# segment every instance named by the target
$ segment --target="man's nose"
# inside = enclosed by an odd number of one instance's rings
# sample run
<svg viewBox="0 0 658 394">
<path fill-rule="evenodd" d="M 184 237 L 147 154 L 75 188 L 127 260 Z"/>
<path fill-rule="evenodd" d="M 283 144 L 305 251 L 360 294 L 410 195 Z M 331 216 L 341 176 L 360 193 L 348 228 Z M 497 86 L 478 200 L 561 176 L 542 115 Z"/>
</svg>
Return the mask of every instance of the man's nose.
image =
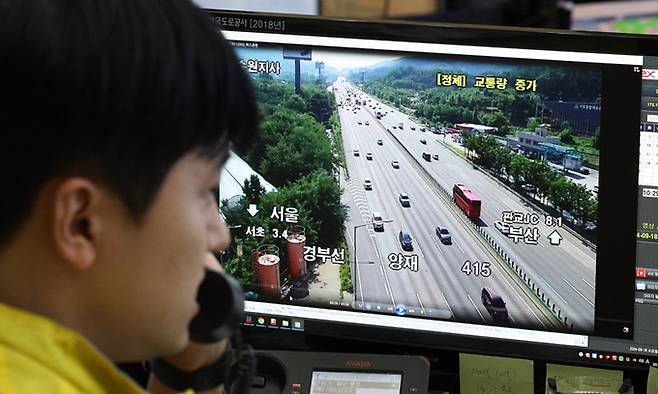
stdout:
<svg viewBox="0 0 658 394">
<path fill-rule="evenodd" d="M 216 212 L 215 212 L 211 221 L 209 225 L 208 238 L 208 250 L 212 252 L 220 252 L 226 250 L 230 244 L 231 240 L 230 232 L 226 224 L 221 216 Z"/>
</svg>

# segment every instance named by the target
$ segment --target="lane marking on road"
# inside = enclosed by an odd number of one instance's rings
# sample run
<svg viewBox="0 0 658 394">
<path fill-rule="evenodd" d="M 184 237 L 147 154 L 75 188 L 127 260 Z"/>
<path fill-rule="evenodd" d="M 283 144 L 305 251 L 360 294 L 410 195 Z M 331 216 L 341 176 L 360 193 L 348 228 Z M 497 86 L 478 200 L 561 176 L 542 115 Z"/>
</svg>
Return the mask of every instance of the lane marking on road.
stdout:
<svg viewBox="0 0 658 394">
<path fill-rule="evenodd" d="M 495 266 L 493 266 L 494 268 L 499 274 L 507 284 L 514 292 L 521 301 L 537 320 L 542 326 L 546 328 L 546 326 L 543 322 L 527 303 L 525 301 L 523 298 L 516 290 L 508 280 L 505 275 L 504 275 L 500 272 L 498 272 L 499 268 Z"/>
<path fill-rule="evenodd" d="M 440 254 L 444 256 L 444 253 L 440 247 L 437 241 L 437 240 L 432 237 L 432 239 L 434 243 L 438 250 L 439 250 Z"/>
<path fill-rule="evenodd" d="M 595 287 L 586 280 L 583 278 L 582 277 L 582 281 L 586 283 L 590 288 L 595 291 Z"/>
<path fill-rule="evenodd" d="M 425 315 L 425 309 L 421 299 L 418 293 L 416 293 L 416 296 L 419 302 L 419 304 L 421 308 L 423 315 Z"/>
<path fill-rule="evenodd" d="M 563 277 L 563 281 L 568 285 L 576 292 L 586 301 L 593 307 L 594 307 L 594 304 L 578 290 L 570 283 L 565 279 Z"/>
<path fill-rule="evenodd" d="M 384 271 L 383 269 L 385 281 L 385 287 L 387 288 L 387 292 L 390 297 L 391 297 L 392 305 L 397 305 L 394 298 L 392 288 L 390 284 L 388 276 L 385 269 Z M 382 267 L 381 263 L 380 266 L 381 267 Z"/>
<path fill-rule="evenodd" d="M 443 292 L 439 289 L 439 291 L 447 306 L 450 312 L 452 317 L 455 318 L 455 316 L 453 310 L 452 310 L 448 301 Z"/>
<path fill-rule="evenodd" d="M 379 266 L 381 275 L 384 277 L 386 283 L 386 274 L 385 274 L 383 266 L 380 264 Z M 388 296 L 392 298 L 392 294 L 390 292 L 388 287 L 385 282 L 384 287 L 386 292 Z"/>
<path fill-rule="evenodd" d="M 477 307 L 475 303 L 473 301 L 470 295 L 471 294 L 467 294 L 467 296 L 469 300 L 473 306 L 476 310 L 478 314 L 485 323 L 486 323 L 486 321 L 484 317 Z"/>
<path fill-rule="evenodd" d="M 546 280 L 543 280 L 544 284 L 558 297 L 567 305 L 569 304 L 560 294 L 560 293 L 555 290 Z"/>
<path fill-rule="evenodd" d="M 465 255 L 464 249 L 462 248 L 458 242 L 454 241 L 454 244 L 459 248 L 463 255 Z"/>
</svg>

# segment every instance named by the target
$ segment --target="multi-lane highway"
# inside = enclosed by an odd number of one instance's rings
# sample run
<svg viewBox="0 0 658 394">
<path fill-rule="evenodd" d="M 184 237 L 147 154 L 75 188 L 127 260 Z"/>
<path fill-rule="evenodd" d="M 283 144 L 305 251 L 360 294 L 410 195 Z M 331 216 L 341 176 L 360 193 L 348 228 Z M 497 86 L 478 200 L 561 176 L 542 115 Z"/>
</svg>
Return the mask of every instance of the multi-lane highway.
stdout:
<svg viewBox="0 0 658 394">
<path fill-rule="evenodd" d="M 595 252 L 573 234 L 563 229 L 558 230 L 562 238 L 559 246 L 550 245 L 548 237 L 556 228 L 547 226 L 542 219 L 538 226 L 540 236 L 538 245 L 527 245 L 523 243 L 514 243 L 512 239 L 496 230 L 492 224 L 497 220 L 501 220 L 503 211 L 532 212 L 544 216 L 525 200 L 506 189 L 502 185 L 483 173 L 474 169 L 469 163 L 445 149 L 439 142 L 437 136 L 430 133 L 412 132 L 409 125 L 405 131 L 397 134 L 397 139 L 416 156 L 433 177 L 445 187 L 450 187 L 457 182 L 462 182 L 472 188 L 482 201 L 481 225 L 485 226 L 484 230 L 502 246 L 510 257 L 523 266 L 526 271 L 571 320 L 578 329 L 585 330 L 593 329 L 594 319 L 595 283 L 596 261 Z M 402 122 L 420 126 L 407 116 L 395 110 L 390 117 L 382 119 L 382 124 L 386 126 Z M 439 162 L 423 163 L 419 156 L 426 150 L 439 152 L 440 158 Z M 427 134 L 428 147 L 421 144 L 419 134 Z"/>
<path fill-rule="evenodd" d="M 346 224 L 352 256 L 356 256 L 357 265 L 354 270 L 355 302 L 359 304 L 377 304 L 402 305 L 422 311 L 431 310 L 433 316 L 461 321 L 494 322 L 481 299 L 483 287 L 491 288 L 503 298 L 512 325 L 550 329 L 561 328 L 561 323 L 517 281 L 504 265 L 497 262 L 495 256 L 478 233 L 452 202 L 436 188 L 436 181 L 450 190 L 456 181 L 478 186 L 476 192 L 483 200 L 483 221 L 487 224 L 499 219 L 489 210 L 497 209 L 489 202 L 496 199 L 502 210 L 510 209 L 523 202 L 474 169 L 464 160 L 453 155 L 434 140 L 438 137 L 428 132 L 422 133 L 418 124 L 414 133 L 410 131 L 411 121 L 392 108 L 377 104 L 390 113 L 380 120 L 375 117 L 375 109 L 365 105 L 354 105 L 354 97 L 348 102 L 347 97 L 357 95 L 375 104 L 375 98 L 368 96 L 340 78 L 333 86 L 341 121 L 348 178 L 343 180 L 343 200 L 350 208 L 350 217 Z M 396 270 L 391 267 L 389 257 L 392 253 L 418 257 L 418 268 Z M 466 261 L 490 263 L 490 275 L 463 272 L 462 267 Z M 544 245 L 533 248 L 511 244 L 509 254 L 519 259 L 527 251 L 545 249 L 543 240 Z M 413 251 L 403 251 L 398 235 L 402 229 L 413 237 Z M 452 244 L 442 243 L 434 231 L 437 226 L 445 227 L 451 232 Z M 384 223 L 384 232 L 374 231 L 372 224 L 372 212 L 380 212 Z M 419 157 L 424 150 L 439 154 L 441 160 L 425 162 Z M 406 128 L 396 136 L 386 129 L 404 121 Z M 399 200 L 400 192 L 409 195 L 410 207 L 403 207 Z M 372 182 L 372 190 L 366 190 L 363 183 L 367 177 Z M 593 309 L 582 316 L 593 321 Z M 570 260 L 581 265 L 582 256 Z M 578 249 L 574 253 L 588 254 L 586 250 Z M 392 161 L 398 161 L 399 169 L 392 166 Z M 427 144 L 420 144 L 420 138 L 426 138 Z M 483 183 L 487 190 L 478 191 Z M 553 283 L 554 287 L 567 286 Z"/>
</svg>

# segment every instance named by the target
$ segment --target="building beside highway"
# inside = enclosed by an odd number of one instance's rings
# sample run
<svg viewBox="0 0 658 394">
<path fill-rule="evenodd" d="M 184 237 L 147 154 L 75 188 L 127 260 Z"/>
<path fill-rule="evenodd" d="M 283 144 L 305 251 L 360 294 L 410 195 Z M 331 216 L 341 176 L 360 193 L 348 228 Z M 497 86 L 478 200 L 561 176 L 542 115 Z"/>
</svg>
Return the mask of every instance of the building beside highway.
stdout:
<svg viewBox="0 0 658 394">
<path fill-rule="evenodd" d="M 460 123 L 453 126 L 462 133 L 467 133 L 474 132 L 484 134 L 495 134 L 498 129 L 494 127 L 483 125 L 468 123 Z"/>
<path fill-rule="evenodd" d="M 534 132 L 528 131 L 518 132 L 516 140 L 518 143 L 518 148 L 526 154 L 540 156 L 544 153 L 544 149 L 540 144 L 559 144 L 560 140 L 559 136 L 553 136 L 547 135 L 551 125 L 543 124 L 536 128 Z"/>
</svg>

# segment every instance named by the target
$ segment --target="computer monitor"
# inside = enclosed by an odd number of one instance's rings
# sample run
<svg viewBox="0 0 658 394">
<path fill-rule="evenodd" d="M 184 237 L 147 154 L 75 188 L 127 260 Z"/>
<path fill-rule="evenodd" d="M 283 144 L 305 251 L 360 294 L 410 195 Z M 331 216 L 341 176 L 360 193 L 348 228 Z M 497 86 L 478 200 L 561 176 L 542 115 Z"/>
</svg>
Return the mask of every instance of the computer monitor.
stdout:
<svg viewBox="0 0 658 394">
<path fill-rule="evenodd" d="M 475 352 L 643 367 L 656 361 L 658 272 L 656 257 L 658 169 L 658 41 L 652 38 L 555 31 L 395 22 L 366 22 L 262 14 L 210 12 L 219 29 L 232 44 L 246 72 L 251 75 L 260 109 L 260 139 L 247 149 L 233 151 L 220 178 L 220 209 L 233 235 L 233 244 L 222 257 L 225 269 L 241 281 L 247 298 L 245 326 L 447 348 Z"/>
<path fill-rule="evenodd" d="M 643 34 L 656 34 L 658 31 L 658 1 L 654 0 L 635 0 L 629 1 L 620 1 L 590 2 L 582 4 L 577 4 L 573 6 L 571 16 L 571 28 L 575 30 L 598 31 Z"/>
</svg>

